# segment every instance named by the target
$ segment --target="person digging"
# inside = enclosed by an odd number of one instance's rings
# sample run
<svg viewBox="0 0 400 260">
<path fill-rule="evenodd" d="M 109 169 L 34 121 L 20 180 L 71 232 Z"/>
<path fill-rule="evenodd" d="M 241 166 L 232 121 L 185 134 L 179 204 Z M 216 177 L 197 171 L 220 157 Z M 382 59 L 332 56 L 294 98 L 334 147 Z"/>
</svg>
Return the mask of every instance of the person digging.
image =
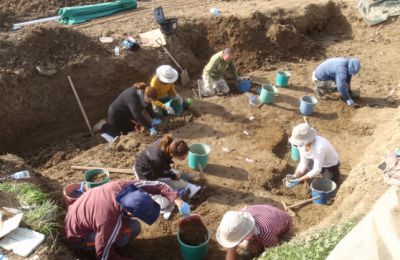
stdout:
<svg viewBox="0 0 400 260">
<path fill-rule="evenodd" d="M 161 119 L 157 119 L 150 103 L 157 98 L 157 94 L 155 90 L 143 82 L 139 83 L 136 83 L 131 87 L 125 90 L 113 101 L 108 110 L 108 122 L 104 119 L 100 120 L 93 128 L 94 131 L 100 131 L 114 137 L 134 131 L 139 130 L 143 127 L 149 131 L 150 135 L 155 136 L 157 133 L 155 127 L 161 123 Z M 142 112 L 146 111 L 152 120 L 150 121 L 146 118 Z"/>
<path fill-rule="evenodd" d="M 206 66 L 204 67 L 202 77 L 202 87 L 200 87 L 202 96 L 208 97 L 213 96 L 217 94 L 226 94 L 230 92 L 230 89 L 227 83 L 223 77 L 226 72 L 229 68 L 235 81 L 238 82 L 239 78 L 236 66 L 234 62 L 234 54 L 232 48 L 227 48 L 217 53 L 212 56 Z"/>
<path fill-rule="evenodd" d="M 290 188 L 304 181 L 311 182 L 312 179 L 321 177 L 332 180 L 337 183 L 340 172 L 339 171 L 339 156 L 331 143 L 326 139 L 318 135 L 316 130 L 306 123 L 302 123 L 293 128 L 291 136 L 289 140 L 290 143 L 298 147 L 300 155 L 300 161 L 294 174 L 288 174 L 286 178 L 290 180 L 287 183 L 287 187 Z"/>
<path fill-rule="evenodd" d="M 189 108 L 189 103 L 184 100 L 177 92 L 174 84 L 178 78 L 179 75 L 177 71 L 169 65 L 163 65 L 158 67 L 156 71 L 156 75 L 152 78 L 150 83 L 151 87 L 155 89 L 157 94 L 157 98 L 151 103 L 163 114 L 176 114 L 173 108 L 164 104 L 171 100 L 176 99 L 182 106 L 185 111 Z"/>
<path fill-rule="evenodd" d="M 341 95 L 341 99 L 349 106 L 359 107 L 359 105 L 355 103 L 353 99 L 360 97 L 352 91 L 351 86 L 352 76 L 356 75 L 360 70 L 360 62 L 358 58 L 331 58 L 324 61 L 324 62 L 317 66 L 312 75 L 312 79 L 314 83 L 315 91 L 319 97 L 323 99 L 327 97 L 325 96 L 334 92 L 339 91 Z"/>
<path fill-rule="evenodd" d="M 151 226 L 157 219 L 160 213 L 160 205 L 153 201 L 149 194 L 158 194 L 168 198 L 168 200 L 175 203 L 183 216 L 190 216 L 190 206 L 179 197 L 177 193 L 164 183 L 153 181 L 138 181 L 120 180 L 111 182 L 89 190 L 76 200 L 74 204 L 70 205 L 65 220 L 65 226 L 66 238 L 69 244 L 73 249 L 80 250 L 87 252 L 95 252 L 97 259 L 107 260 L 130 259 L 116 254 L 114 250 L 115 247 L 122 247 L 126 245 L 140 233 L 141 229 L 140 223 L 138 219 Z"/>
<path fill-rule="evenodd" d="M 273 247 L 278 245 L 281 236 L 288 233 L 291 229 L 292 225 L 292 219 L 287 213 L 279 209 L 269 205 L 255 205 L 251 206 L 248 206 L 240 211 L 229 211 L 225 213 L 217 230 L 216 237 L 219 244 L 227 249 L 225 260 L 235 260 L 237 256 L 237 251 L 243 256 L 247 258 L 251 258 L 255 257 L 264 250 L 264 247 Z"/>
</svg>

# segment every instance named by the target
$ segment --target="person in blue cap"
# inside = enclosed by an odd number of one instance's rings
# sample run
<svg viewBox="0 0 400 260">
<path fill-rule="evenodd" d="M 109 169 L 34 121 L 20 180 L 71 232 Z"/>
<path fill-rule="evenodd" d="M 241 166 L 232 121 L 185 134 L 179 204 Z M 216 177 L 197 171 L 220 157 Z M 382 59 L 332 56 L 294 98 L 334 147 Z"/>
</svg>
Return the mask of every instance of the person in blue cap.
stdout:
<svg viewBox="0 0 400 260">
<path fill-rule="evenodd" d="M 177 205 L 180 213 L 184 216 L 190 215 L 190 206 L 179 197 L 177 193 L 164 183 L 156 181 L 141 181 L 119 180 L 89 190 L 76 200 L 74 204 L 70 205 L 65 220 L 65 226 L 66 238 L 72 248 L 80 250 L 95 252 L 97 259 L 130 259 L 117 255 L 114 251 L 114 246 L 121 247 L 127 245 L 129 241 L 139 235 L 141 228 L 138 219 L 149 225 L 153 224 L 158 219 L 160 212 L 160 205 L 153 200 L 149 194 L 156 195 L 161 195 Z"/>
<path fill-rule="evenodd" d="M 336 91 L 339 91 L 341 95 L 341 99 L 345 102 L 350 106 L 356 105 L 353 99 L 358 97 L 351 89 L 351 84 L 352 76 L 357 74 L 360 70 L 360 60 L 357 58 L 344 58 L 331 58 L 326 60 L 318 66 L 315 70 L 312 75 L 312 79 L 314 83 L 315 90 L 320 98 L 324 98 L 326 94 L 329 94 Z"/>
</svg>

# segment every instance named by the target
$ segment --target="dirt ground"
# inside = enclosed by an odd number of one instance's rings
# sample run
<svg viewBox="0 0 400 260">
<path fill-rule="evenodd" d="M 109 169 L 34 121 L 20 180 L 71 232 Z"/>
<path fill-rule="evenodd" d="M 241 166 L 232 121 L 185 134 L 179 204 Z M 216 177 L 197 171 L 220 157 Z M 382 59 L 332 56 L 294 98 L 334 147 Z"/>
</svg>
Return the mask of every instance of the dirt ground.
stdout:
<svg viewBox="0 0 400 260">
<path fill-rule="evenodd" d="M 264 1 L 140 1 L 137 10 L 73 26 L 50 24 L 29 27 L 15 32 L 8 32 L 11 23 L 52 15 L 57 8 L 66 5 L 91 3 L 96 1 L 22 1 L 10 0 L 0 2 L 0 14 L 6 13 L 0 20 L 0 80 L 1 152 L 18 154 L 38 175 L 37 182 L 50 192 L 63 206 L 62 189 L 66 184 L 83 181 L 83 172 L 71 170 L 72 165 L 100 166 L 131 169 L 135 156 L 154 139 L 144 134 L 131 133 L 110 146 L 98 135 L 92 137 L 86 133 L 85 125 L 68 84 L 67 75 L 72 77 L 92 124 L 106 116 L 107 107 L 120 91 L 136 81 L 148 81 L 158 65 L 171 62 L 160 49 L 142 48 L 136 52 L 113 56 L 113 44 L 103 45 L 98 41 L 98 36 L 111 36 L 116 40 L 157 27 L 152 21 L 151 9 L 162 4 L 167 17 L 179 17 L 179 31 L 167 39 L 169 49 L 190 73 L 193 79 L 197 78 L 210 55 L 226 46 L 232 46 L 236 52 L 236 61 L 241 75 L 250 75 L 258 82 L 274 82 L 276 70 L 286 67 L 292 72 L 289 88 L 281 88 L 273 104 L 257 108 L 248 104 L 248 96 L 235 92 L 227 96 L 196 99 L 190 110 L 181 116 L 164 118 L 160 131 L 193 143 L 206 143 L 212 148 L 202 191 L 190 201 L 192 212 L 201 216 L 211 233 L 209 259 L 223 259 L 224 252 L 215 239 L 216 229 L 225 211 L 240 208 L 250 204 L 269 204 L 282 208 L 281 199 L 290 204 L 310 196 L 310 189 L 305 185 L 288 190 L 281 183 L 286 174 L 293 173 L 296 163 L 290 159 L 288 140 L 292 127 L 304 120 L 298 112 L 299 98 L 307 93 L 313 95 L 311 74 L 315 67 L 327 57 L 354 56 L 361 58 L 362 70 L 353 80 L 353 88 L 362 93 L 359 102 L 363 107 L 357 110 L 348 107 L 334 96 L 331 100 L 320 100 L 309 122 L 320 134 L 331 141 L 339 153 L 341 160 L 341 186 L 334 204 L 325 206 L 309 204 L 298 209 L 294 222 L 295 234 L 298 235 L 314 227 L 337 223 L 340 219 L 365 214 L 375 199 L 386 190 L 374 168 L 385 152 L 400 141 L 394 133 L 398 127 L 399 101 L 388 102 L 383 98 L 398 81 L 399 68 L 397 58 L 400 45 L 399 19 L 391 19 L 380 26 L 368 27 L 359 17 L 352 1 L 344 1 L 336 4 L 325 1 Z M 143 233 L 128 247 L 120 253 L 142 259 L 154 259 L 162 255 L 164 259 L 180 259 L 176 234 L 180 214 L 174 214 L 168 222 L 160 218 L 153 226 L 142 225 Z M 208 11 L 211 6 L 218 6 L 223 14 L 221 18 L 211 17 Z M 186 162 L 176 162 L 177 167 L 195 175 L 199 174 L 186 166 Z M 133 175 L 113 173 L 111 180 L 123 178 L 133 179 Z M 184 97 L 193 96 L 191 89 L 178 88 Z M 70 259 L 68 255 L 47 256 L 48 259 Z M 0 165 L 16 159 L 10 154 Z M 45 259 L 44 251 L 45 245 L 38 254 Z M 47 73 L 39 73 L 37 66 Z M 6 171 L 18 170 L 16 166 Z M 63 247 L 58 253 L 68 251 Z"/>
</svg>

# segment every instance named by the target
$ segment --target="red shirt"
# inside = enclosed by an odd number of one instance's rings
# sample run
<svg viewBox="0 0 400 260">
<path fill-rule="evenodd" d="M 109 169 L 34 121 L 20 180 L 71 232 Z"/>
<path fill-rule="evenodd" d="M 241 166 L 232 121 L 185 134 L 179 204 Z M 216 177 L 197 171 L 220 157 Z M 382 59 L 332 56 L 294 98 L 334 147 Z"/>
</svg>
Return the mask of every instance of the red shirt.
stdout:
<svg viewBox="0 0 400 260">
<path fill-rule="evenodd" d="M 250 214 L 251 214 L 255 221 L 255 225 L 259 232 L 259 234 L 254 235 L 258 241 L 266 247 L 270 247 L 278 245 L 279 240 L 278 237 L 283 234 L 287 232 L 291 228 L 292 224 L 292 220 L 290 216 L 285 212 L 279 209 L 272 206 L 266 205 L 254 205 L 252 206 L 248 206 L 242 210 Z"/>
<path fill-rule="evenodd" d="M 116 258 L 114 251 L 114 243 L 120 229 L 127 224 L 127 220 L 122 214 L 122 209 L 115 199 L 119 192 L 130 184 L 134 184 L 137 187 L 150 194 L 159 194 L 168 198 L 172 203 L 178 196 L 177 192 L 173 191 L 168 185 L 157 181 L 137 181 L 121 180 L 108 183 L 85 192 L 75 203 L 69 206 L 65 221 L 66 238 L 71 242 L 80 243 L 90 232 L 96 232 L 95 244 L 97 259 L 112 259 Z"/>
</svg>

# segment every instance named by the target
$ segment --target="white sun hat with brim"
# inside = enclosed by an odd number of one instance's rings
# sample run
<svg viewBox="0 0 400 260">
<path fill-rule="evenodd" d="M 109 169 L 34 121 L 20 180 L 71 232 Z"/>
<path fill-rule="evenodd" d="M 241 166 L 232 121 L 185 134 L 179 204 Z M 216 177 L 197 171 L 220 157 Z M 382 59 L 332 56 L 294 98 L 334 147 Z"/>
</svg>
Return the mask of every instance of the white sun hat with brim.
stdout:
<svg viewBox="0 0 400 260">
<path fill-rule="evenodd" d="M 289 141 L 290 143 L 299 147 L 306 145 L 312 142 L 316 139 L 317 133 L 316 129 L 312 128 L 309 124 L 305 123 L 302 123 L 293 128 L 291 138 L 290 136 Z"/>
<path fill-rule="evenodd" d="M 173 83 L 177 80 L 179 75 L 177 71 L 169 65 L 163 65 L 159 67 L 158 67 L 156 71 L 156 76 L 157 74 L 158 79 L 164 83 Z"/>
<path fill-rule="evenodd" d="M 253 230 L 255 226 L 255 222 L 253 217 L 249 213 L 245 212 L 235 211 L 227 211 L 224 215 L 218 228 L 216 235 L 217 240 L 219 244 L 226 248 L 232 248 L 236 246 Z"/>
</svg>

